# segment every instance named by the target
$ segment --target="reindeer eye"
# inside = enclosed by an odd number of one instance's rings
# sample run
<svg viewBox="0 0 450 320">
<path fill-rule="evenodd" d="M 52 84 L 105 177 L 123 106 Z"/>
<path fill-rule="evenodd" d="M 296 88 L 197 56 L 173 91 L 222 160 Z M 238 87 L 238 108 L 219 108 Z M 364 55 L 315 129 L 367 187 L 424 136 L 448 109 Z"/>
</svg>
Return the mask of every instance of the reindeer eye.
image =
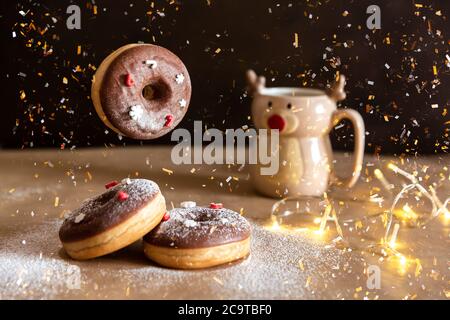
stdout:
<svg viewBox="0 0 450 320">
<path fill-rule="evenodd" d="M 292 109 L 292 104 L 290 103 L 288 103 L 287 106 L 288 109 Z"/>
<path fill-rule="evenodd" d="M 268 104 L 269 107 L 272 107 L 272 103 L 273 105 L 272 101 L 269 101 Z"/>
</svg>

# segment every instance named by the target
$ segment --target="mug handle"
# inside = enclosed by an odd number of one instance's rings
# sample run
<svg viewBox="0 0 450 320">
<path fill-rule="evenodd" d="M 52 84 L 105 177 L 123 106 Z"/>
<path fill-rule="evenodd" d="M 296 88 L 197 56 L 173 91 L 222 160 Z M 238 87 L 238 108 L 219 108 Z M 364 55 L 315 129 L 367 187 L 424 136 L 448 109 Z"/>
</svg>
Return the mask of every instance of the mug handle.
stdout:
<svg viewBox="0 0 450 320">
<path fill-rule="evenodd" d="M 363 120 L 361 116 L 357 111 L 350 109 L 339 109 L 333 112 L 332 119 L 332 128 L 338 124 L 341 120 L 346 119 L 350 120 L 353 126 L 355 134 L 354 152 L 353 161 L 353 165 L 352 176 L 348 178 L 340 178 L 336 176 L 335 180 L 338 185 L 343 186 L 349 188 L 353 187 L 357 181 L 361 173 L 364 153 L 365 139 L 365 128 Z"/>
</svg>

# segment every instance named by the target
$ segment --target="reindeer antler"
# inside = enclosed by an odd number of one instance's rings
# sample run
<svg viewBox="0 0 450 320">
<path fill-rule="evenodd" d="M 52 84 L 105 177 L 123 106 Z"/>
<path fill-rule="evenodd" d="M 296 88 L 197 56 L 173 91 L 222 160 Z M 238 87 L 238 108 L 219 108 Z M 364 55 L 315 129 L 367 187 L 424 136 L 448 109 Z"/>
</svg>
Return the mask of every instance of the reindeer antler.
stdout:
<svg viewBox="0 0 450 320">
<path fill-rule="evenodd" d="M 266 80 L 264 76 L 257 76 L 257 75 L 254 70 L 249 69 L 246 73 L 246 77 L 248 86 L 248 91 L 252 94 L 255 92 L 260 92 L 265 86 Z"/>
<path fill-rule="evenodd" d="M 327 92 L 328 96 L 333 100 L 336 102 L 343 100 L 346 98 L 346 94 L 344 89 L 345 83 L 345 79 L 346 79 L 344 75 L 340 75 L 338 81 L 335 81 L 331 87 Z"/>
</svg>

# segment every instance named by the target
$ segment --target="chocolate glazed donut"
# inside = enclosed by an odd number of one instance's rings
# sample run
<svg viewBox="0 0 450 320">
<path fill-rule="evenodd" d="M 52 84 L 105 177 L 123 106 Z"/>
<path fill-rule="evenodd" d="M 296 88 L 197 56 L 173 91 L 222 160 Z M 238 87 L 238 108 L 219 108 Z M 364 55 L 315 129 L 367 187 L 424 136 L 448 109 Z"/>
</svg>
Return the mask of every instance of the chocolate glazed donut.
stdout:
<svg viewBox="0 0 450 320">
<path fill-rule="evenodd" d="M 194 208 L 177 208 L 170 211 L 168 219 L 163 220 L 159 225 L 144 237 L 144 252 L 148 258 L 163 266 L 184 269 L 194 269 L 210 267 L 241 259 L 249 255 L 251 228 L 247 220 L 232 210 L 219 208 L 192 207 Z"/>
<path fill-rule="evenodd" d="M 118 250 L 138 240 L 156 226 L 163 218 L 166 212 L 165 200 L 156 182 L 144 179 L 125 179 L 120 183 L 113 181 L 106 185 L 107 190 L 102 194 L 83 202 L 81 206 L 70 213 L 65 219 L 59 231 L 59 237 L 67 254 L 74 259 L 83 260 L 98 257 Z"/>
<path fill-rule="evenodd" d="M 110 128 L 121 135 L 136 139 L 155 139 L 171 131 L 182 119 L 187 111 L 191 96 L 191 81 L 187 70 L 182 61 L 174 54 L 165 48 L 149 44 L 129 44 L 118 49 L 109 55 L 100 65 L 94 77 L 91 90 L 92 100 L 97 113 L 102 121 Z"/>
</svg>

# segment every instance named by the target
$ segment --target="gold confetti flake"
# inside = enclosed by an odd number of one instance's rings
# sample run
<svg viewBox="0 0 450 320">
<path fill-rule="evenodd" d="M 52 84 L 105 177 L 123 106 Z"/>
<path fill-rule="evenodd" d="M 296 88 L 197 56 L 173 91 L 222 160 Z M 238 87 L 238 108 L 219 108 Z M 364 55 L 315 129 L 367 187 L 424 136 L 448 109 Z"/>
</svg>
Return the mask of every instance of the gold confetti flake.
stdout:
<svg viewBox="0 0 450 320">
<path fill-rule="evenodd" d="M 433 65 L 433 74 L 436 75 L 438 74 L 436 65 Z"/>
<path fill-rule="evenodd" d="M 174 174 L 173 173 L 173 171 L 169 169 L 165 168 L 162 168 L 162 172 L 163 171 L 169 174 L 170 175 Z"/>
<path fill-rule="evenodd" d="M 298 33 L 294 33 L 294 39 L 293 46 L 296 48 L 300 47 L 299 46 L 299 38 Z"/>
<path fill-rule="evenodd" d="M 221 285 L 223 286 L 223 282 L 221 280 L 214 276 L 213 279 L 215 281 Z"/>
<path fill-rule="evenodd" d="M 303 259 L 301 259 L 298 264 L 300 269 L 303 271 L 305 271 L 305 268 L 303 263 Z"/>
<path fill-rule="evenodd" d="M 305 284 L 305 288 L 308 288 L 310 284 L 312 279 L 311 276 L 308 276 L 308 277 Z"/>
<path fill-rule="evenodd" d="M 423 269 L 419 259 L 416 259 L 416 264 L 415 275 L 416 279 L 420 274 L 422 270 Z"/>
</svg>

